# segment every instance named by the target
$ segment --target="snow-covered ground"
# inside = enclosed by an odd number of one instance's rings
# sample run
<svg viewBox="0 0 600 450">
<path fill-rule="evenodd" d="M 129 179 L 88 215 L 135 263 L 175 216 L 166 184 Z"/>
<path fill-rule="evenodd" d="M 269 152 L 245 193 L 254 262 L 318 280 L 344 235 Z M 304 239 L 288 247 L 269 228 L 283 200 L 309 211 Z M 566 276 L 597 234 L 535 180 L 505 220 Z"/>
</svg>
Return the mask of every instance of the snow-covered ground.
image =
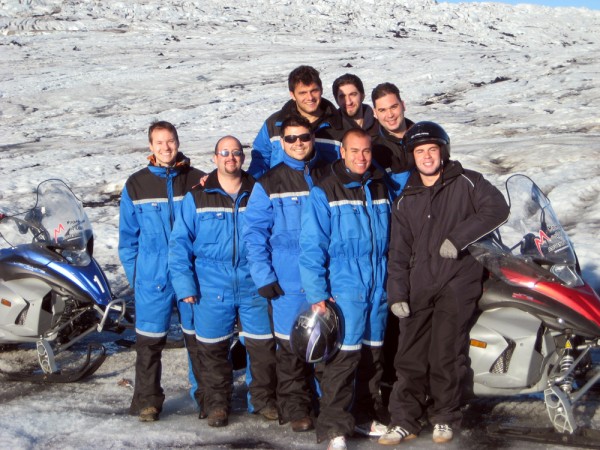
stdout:
<svg viewBox="0 0 600 450">
<path fill-rule="evenodd" d="M 84 202 L 96 233 L 95 253 L 118 295 L 131 295 L 117 257 L 118 196 L 127 177 L 146 163 L 148 125 L 155 119 L 169 120 L 178 127 L 182 150 L 199 169 L 211 170 L 211 151 L 217 139 L 226 134 L 237 135 L 248 150 L 263 121 L 288 99 L 287 74 L 299 64 L 311 64 L 321 72 L 327 98 L 331 99 L 331 82 L 346 71 L 360 75 L 369 94 L 374 85 L 389 80 L 399 86 L 411 120 L 433 120 L 442 124 L 451 135 L 453 156 L 500 187 L 512 172 L 530 175 L 549 196 L 578 253 L 584 276 L 596 290 L 600 289 L 600 240 L 600 119 L 596 110 L 600 102 L 600 11 L 522 5 L 437 3 L 432 0 L 286 0 L 122 1 L 0 0 L 0 210 L 12 212 L 28 206 L 37 183 L 52 176 L 64 179 Z M 230 427 L 216 432 L 197 420 L 186 392 L 185 360 L 181 350 L 166 351 L 165 378 L 168 399 L 160 423 L 145 426 L 124 414 L 132 390 L 118 381 L 133 378 L 134 352 L 112 349 L 112 355 L 91 381 L 69 387 L 1 384 L 0 443 L 1 448 L 191 447 L 224 448 L 317 448 L 312 433 L 292 436 L 288 429 L 239 414 Z M 14 368 L 31 354 L 20 351 L 3 353 L 0 368 Z M 456 446 L 475 448 L 467 430 Z M 351 441 L 351 448 L 377 447 L 368 440 Z M 412 444 L 426 449 L 430 441 Z"/>
</svg>

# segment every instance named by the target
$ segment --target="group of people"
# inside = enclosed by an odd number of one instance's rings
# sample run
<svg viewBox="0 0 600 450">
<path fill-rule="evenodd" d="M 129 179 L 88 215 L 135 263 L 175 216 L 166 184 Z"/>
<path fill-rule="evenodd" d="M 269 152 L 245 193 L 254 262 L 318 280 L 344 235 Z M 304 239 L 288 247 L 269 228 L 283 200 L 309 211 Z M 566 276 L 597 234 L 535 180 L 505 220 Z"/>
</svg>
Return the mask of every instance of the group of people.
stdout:
<svg viewBox="0 0 600 450">
<path fill-rule="evenodd" d="M 329 441 L 329 449 L 346 449 L 346 439 L 355 432 L 378 437 L 381 444 L 394 445 L 417 436 L 427 415 L 434 426 L 433 442 L 449 442 L 461 421 L 461 383 L 467 371 L 468 325 L 481 291 L 483 270 L 466 250 L 468 245 L 499 227 L 508 217 L 508 207 L 501 193 L 477 173 L 450 159 L 450 139 L 441 126 L 432 122 L 413 123 L 404 116 L 405 105 L 394 83 L 377 84 L 371 95 L 373 108 L 366 104 L 363 82 L 354 74 L 344 74 L 333 82 L 333 95 L 339 108 L 322 97 L 323 87 L 317 69 L 301 65 L 288 74 L 290 101 L 265 121 L 253 143 L 249 168 L 244 172 L 245 153 L 241 143 L 234 135 L 220 138 L 214 148 L 215 169 L 207 175 L 193 167 L 180 151 L 176 128 L 168 122 L 154 122 L 149 129 L 150 163 L 127 180 L 121 197 L 119 255 L 135 295 L 136 375 L 130 412 L 143 421 L 157 421 L 165 398 L 161 385 L 161 353 L 165 345 L 174 304 L 178 312 L 188 353 L 193 396 L 209 426 L 227 426 L 233 385 L 230 346 L 236 325 L 247 352 L 248 410 L 300 432 L 316 429 L 317 442 Z M 311 365 L 294 353 L 289 337 L 295 318 L 307 309 L 324 315 L 329 301 L 335 303 L 343 324 L 338 351 L 326 361 Z M 381 398 L 382 352 L 389 310 L 399 321 L 398 348 L 394 363 L 396 380 L 386 409 Z"/>
</svg>

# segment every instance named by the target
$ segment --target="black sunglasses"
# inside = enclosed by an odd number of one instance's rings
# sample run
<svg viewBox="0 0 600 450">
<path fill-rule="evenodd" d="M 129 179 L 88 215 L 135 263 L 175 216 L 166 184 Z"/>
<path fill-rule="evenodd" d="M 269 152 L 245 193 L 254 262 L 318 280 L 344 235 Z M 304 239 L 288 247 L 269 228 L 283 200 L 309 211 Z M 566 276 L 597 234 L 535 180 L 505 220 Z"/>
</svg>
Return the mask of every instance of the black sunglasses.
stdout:
<svg viewBox="0 0 600 450">
<path fill-rule="evenodd" d="M 227 157 L 231 154 L 230 153 L 235 157 L 239 157 L 243 155 L 243 151 L 241 150 L 232 150 L 231 152 L 228 150 L 220 150 L 215 153 L 223 157 Z"/>
<path fill-rule="evenodd" d="M 312 138 L 310 133 L 303 133 L 305 134 L 295 135 L 287 135 L 283 137 L 283 140 L 287 143 L 291 144 L 295 143 L 299 138 L 301 142 L 309 142 Z"/>
</svg>

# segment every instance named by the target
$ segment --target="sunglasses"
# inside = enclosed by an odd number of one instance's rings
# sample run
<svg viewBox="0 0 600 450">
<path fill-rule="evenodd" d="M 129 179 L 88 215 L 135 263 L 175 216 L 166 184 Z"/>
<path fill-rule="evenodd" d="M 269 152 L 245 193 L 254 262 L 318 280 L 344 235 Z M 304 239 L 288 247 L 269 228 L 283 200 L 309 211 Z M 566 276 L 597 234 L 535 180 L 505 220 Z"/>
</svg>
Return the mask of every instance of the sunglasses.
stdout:
<svg viewBox="0 0 600 450">
<path fill-rule="evenodd" d="M 223 157 L 229 157 L 230 153 L 235 157 L 239 157 L 243 155 L 243 151 L 241 150 L 232 150 L 231 152 L 228 150 L 220 150 L 222 151 L 218 151 L 215 153 Z"/>
<path fill-rule="evenodd" d="M 307 133 L 303 133 L 305 134 L 295 135 L 287 135 L 283 137 L 283 140 L 287 143 L 291 144 L 295 143 L 299 138 L 301 142 L 308 142 L 312 139 L 311 134 Z"/>
</svg>

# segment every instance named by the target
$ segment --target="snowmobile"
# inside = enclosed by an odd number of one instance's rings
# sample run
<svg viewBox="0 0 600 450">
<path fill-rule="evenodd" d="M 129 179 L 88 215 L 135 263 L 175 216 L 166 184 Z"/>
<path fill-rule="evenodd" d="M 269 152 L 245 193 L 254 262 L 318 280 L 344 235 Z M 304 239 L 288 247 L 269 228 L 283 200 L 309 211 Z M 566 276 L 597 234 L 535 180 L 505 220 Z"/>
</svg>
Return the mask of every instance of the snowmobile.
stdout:
<svg viewBox="0 0 600 450">
<path fill-rule="evenodd" d="M 573 412 L 574 406 L 594 385 L 600 378 L 600 371 L 593 364 L 591 352 L 600 346 L 600 297 L 582 278 L 573 246 L 546 196 L 532 180 L 522 175 L 514 175 L 507 180 L 506 185 L 511 211 L 509 220 L 492 234 L 469 246 L 469 251 L 488 271 L 483 294 L 478 303 L 478 310 L 470 335 L 469 355 L 474 396 L 508 396 L 537 393 L 542 395 L 552 427 L 537 433 L 529 429 L 524 433 L 534 440 L 548 441 L 551 434 L 557 434 L 557 442 L 578 444 L 574 441 L 565 441 L 563 436 L 576 434 L 577 425 Z M 518 436 L 518 430 L 508 430 Z"/>
<path fill-rule="evenodd" d="M 0 248 L 0 346 L 28 343 L 35 343 L 40 370 L 35 373 L 22 372 L 7 374 L 10 379 L 52 382 L 68 382 L 80 380 L 94 373 L 106 358 L 106 351 L 103 345 L 89 344 L 85 361 L 73 370 L 61 370 L 55 356 L 69 348 L 92 333 L 108 330 L 122 332 L 120 324 L 126 313 L 125 300 L 114 298 L 105 275 L 93 256 L 93 234 L 91 225 L 81 203 L 63 181 L 52 179 L 41 182 L 37 188 L 37 199 L 34 207 L 22 213 L 11 215 L 0 215 L 0 245 L 6 248 Z"/>
</svg>

